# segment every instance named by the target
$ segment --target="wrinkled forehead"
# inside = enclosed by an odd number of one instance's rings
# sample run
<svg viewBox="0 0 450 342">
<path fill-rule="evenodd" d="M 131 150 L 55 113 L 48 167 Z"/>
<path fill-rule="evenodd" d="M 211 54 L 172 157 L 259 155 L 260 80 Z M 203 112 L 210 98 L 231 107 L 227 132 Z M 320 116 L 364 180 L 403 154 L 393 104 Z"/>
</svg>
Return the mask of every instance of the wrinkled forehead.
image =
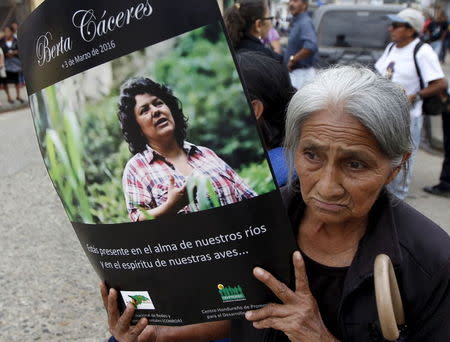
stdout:
<svg viewBox="0 0 450 342">
<path fill-rule="evenodd" d="M 342 110 L 325 109 L 311 114 L 303 123 L 299 137 L 301 144 L 314 142 L 315 145 L 329 148 L 354 150 L 354 147 L 363 148 L 367 148 L 381 153 L 381 149 L 377 140 L 369 129 L 362 124 L 356 117 Z"/>
</svg>

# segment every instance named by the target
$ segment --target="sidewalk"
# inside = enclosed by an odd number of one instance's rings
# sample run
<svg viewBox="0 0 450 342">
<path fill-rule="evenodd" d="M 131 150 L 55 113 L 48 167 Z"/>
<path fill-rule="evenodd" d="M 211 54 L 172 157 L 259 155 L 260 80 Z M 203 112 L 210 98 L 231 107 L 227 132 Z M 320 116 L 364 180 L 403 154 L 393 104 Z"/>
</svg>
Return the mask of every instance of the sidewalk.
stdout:
<svg viewBox="0 0 450 342">
<path fill-rule="evenodd" d="M 20 89 L 20 97 L 25 101 L 24 103 L 20 103 L 20 102 L 16 100 L 16 93 L 15 86 L 13 85 L 8 85 L 10 94 L 11 96 L 15 101 L 12 104 L 8 103 L 6 93 L 3 89 L 0 89 L 0 113 L 7 112 L 24 108 L 28 108 L 28 97 L 25 86 L 21 88 Z"/>
</svg>

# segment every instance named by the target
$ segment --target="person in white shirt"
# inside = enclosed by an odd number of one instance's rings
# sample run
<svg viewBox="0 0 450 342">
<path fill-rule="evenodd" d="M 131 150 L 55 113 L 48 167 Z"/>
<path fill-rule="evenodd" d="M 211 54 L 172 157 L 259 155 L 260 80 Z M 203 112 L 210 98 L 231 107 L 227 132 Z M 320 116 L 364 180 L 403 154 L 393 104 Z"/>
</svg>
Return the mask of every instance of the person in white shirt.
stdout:
<svg viewBox="0 0 450 342">
<path fill-rule="evenodd" d="M 400 85 L 406 93 L 411 104 L 410 115 L 411 123 L 410 127 L 414 150 L 411 156 L 405 182 L 403 175 L 399 174 L 395 180 L 387 188 L 400 199 L 405 199 L 408 192 L 412 174 L 412 169 L 416 153 L 419 146 L 423 121 L 422 110 L 422 99 L 439 94 L 446 89 L 446 81 L 436 53 L 428 44 L 423 44 L 416 52 L 416 59 L 425 87 L 421 89 L 420 80 L 414 60 L 414 51 L 417 44 L 421 43 L 419 38 L 424 22 L 423 14 L 416 9 L 407 8 L 395 15 L 387 15 L 391 22 L 389 29 L 392 42 L 386 48 L 383 54 L 375 64 L 376 70 L 387 78 Z"/>
</svg>

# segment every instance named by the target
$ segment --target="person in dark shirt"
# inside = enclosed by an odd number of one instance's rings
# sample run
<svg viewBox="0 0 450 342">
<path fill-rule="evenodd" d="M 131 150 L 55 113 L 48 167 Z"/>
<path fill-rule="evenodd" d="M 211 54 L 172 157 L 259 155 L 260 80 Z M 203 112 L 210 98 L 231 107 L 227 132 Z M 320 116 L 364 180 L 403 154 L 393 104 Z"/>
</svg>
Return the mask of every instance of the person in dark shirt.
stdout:
<svg viewBox="0 0 450 342">
<path fill-rule="evenodd" d="M 278 185 L 282 186 L 286 185 L 288 176 L 288 169 L 284 154 L 284 149 L 282 143 L 284 136 L 284 127 L 287 107 L 295 91 L 291 83 L 287 69 L 281 64 L 277 62 L 273 59 L 259 52 L 253 51 L 245 51 L 237 54 L 237 61 L 240 67 L 242 74 L 244 83 L 248 91 L 257 120 L 263 139 Z"/>
<path fill-rule="evenodd" d="M 273 17 L 270 17 L 269 9 L 264 0 L 241 0 L 226 10 L 224 14 L 224 21 L 233 46 L 237 52 L 244 51 L 258 51 L 282 63 L 282 56 L 269 49 L 263 44 L 262 39 L 267 38 L 269 32 L 272 27 L 272 23 Z"/>
</svg>

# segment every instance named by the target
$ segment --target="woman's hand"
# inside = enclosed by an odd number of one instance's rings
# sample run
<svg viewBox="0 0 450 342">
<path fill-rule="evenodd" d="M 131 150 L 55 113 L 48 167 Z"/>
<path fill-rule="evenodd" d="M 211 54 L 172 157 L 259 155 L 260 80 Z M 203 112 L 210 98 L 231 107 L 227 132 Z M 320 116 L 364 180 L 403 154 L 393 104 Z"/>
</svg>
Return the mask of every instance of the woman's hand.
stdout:
<svg viewBox="0 0 450 342">
<path fill-rule="evenodd" d="M 147 210 L 147 213 L 153 218 L 164 216 L 170 214 L 175 214 L 189 203 L 186 188 L 186 184 L 179 189 L 175 184 L 175 180 L 173 176 L 170 176 L 170 182 L 168 188 L 167 198 L 166 202 L 159 206 L 153 209 Z M 147 219 L 145 215 L 140 215 L 138 218 L 139 221 L 143 221 Z"/>
<path fill-rule="evenodd" d="M 296 286 L 295 292 L 290 290 L 288 286 L 274 278 L 270 273 L 257 266 L 254 270 L 255 277 L 269 287 L 277 297 L 281 300 L 283 304 L 269 304 L 260 309 L 246 312 L 245 318 L 253 322 L 253 326 L 258 329 L 271 328 L 283 331 L 292 342 L 313 342 L 338 341 L 327 329 L 322 320 L 317 303 L 309 288 L 304 262 L 299 251 L 293 253 L 293 260 L 295 272 Z"/>
<path fill-rule="evenodd" d="M 105 283 L 101 283 L 100 288 L 104 306 L 107 312 L 109 329 L 112 335 L 120 342 L 160 342 L 191 341 L 204 342 L 219 339 L 223 339 L 229 335 L 230 325 L 230 321 L 222 321 L 212 322 L 182 326 L 153 326 L 147 325 L 147 319 L 141 319 L 136 326 L 129 326 L 135 310 L 132 305 L 127 308 L 121 317 L 117 306 L 117 291 L 113 289 L 110 290 L 109 295 Z"/>
<path fill-rule="evenodd" d="M 107 312 L 108 318 L 108 324 L 110 333 L 120 342 L 160 342 L 164 339 L 158 339 L 159 331 L 160 329 L 164 329 L 164 327 L 149 326 L 146 318 L 141 318 L 135 326 L 131 326 L 130 323 L 134 313 L 135 309 L 131 303 L 127 305 L 127 307 L 121 317 L 117 305 L 117 298 L 118 292 L 114 289 L 110 289 L 109 294 L 105 283 L 100 283 L 100 289 L 104 306 Z"/>
<path fill-rule="evenodd" d="M 165 205 L 168 212 L 176 213 L 188 204 L 188 198 L 186 189 L 186 185 L 180 188 L 176 187 L 174 177 L 170 175 L 170 181 L 168 189 L 167 201 L 163 204 Z"/>
</svg>

